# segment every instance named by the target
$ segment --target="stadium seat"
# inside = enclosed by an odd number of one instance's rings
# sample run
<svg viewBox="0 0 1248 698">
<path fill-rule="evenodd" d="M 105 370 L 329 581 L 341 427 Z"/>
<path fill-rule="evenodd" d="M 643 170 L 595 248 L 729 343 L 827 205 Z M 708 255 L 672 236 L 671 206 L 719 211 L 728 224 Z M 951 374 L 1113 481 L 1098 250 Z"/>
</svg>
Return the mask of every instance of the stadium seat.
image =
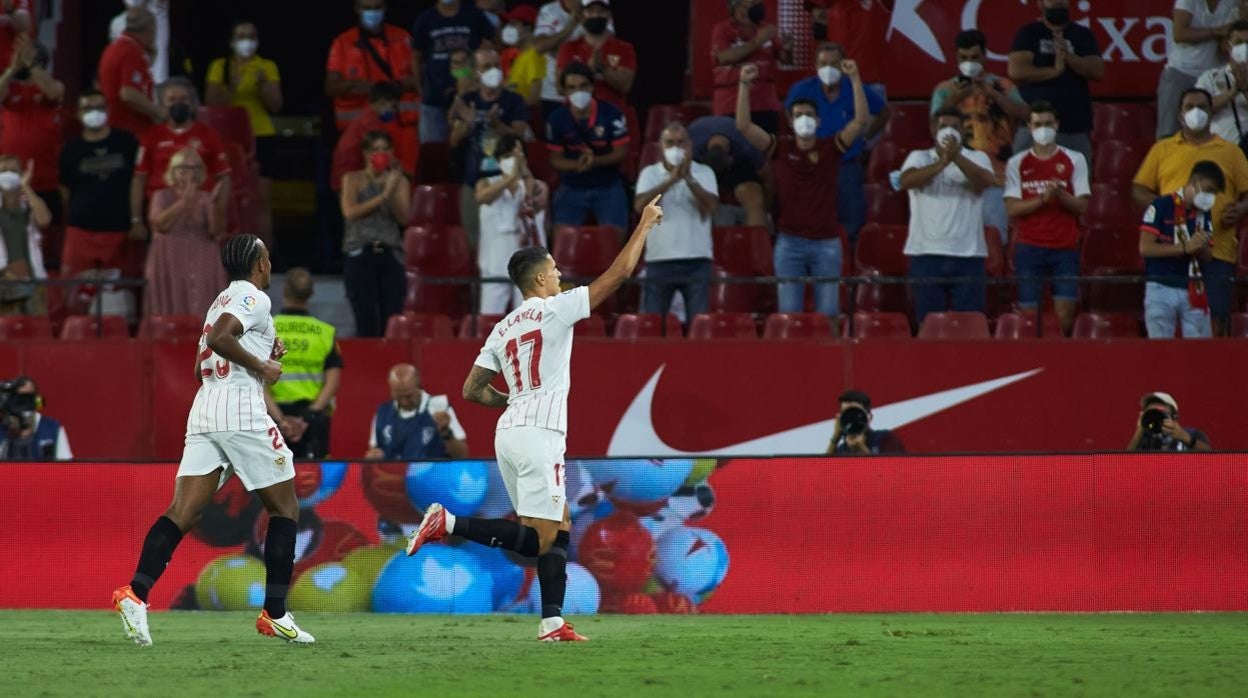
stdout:
<svg viewBox="0 0 1248 698">
<path fill-rule="evenodd" d="M 460 186 L 452 184 L 416 184 L 411 193 L 411 205 L 408 225 L 459 225 L 459 200 Z"/>
<path fill-rule="evenodd" d="M 180 315 L 146 316 L 141 320 L 138 334 L 138 338 L 160 341 L 198 342 L 204 331 L 204 322 L 202 317 L 188 314 Z"/>
<path fill-rule="evenodd" d="M 714 263 L 733 275 L 771 275 L 774 268 L 771 240 L 767 228 L 762 226 L 727 226 L 712 228 Z"/>
<path fill-rule="evenodd" d="M 908 261 L 903 251 L 908 235 L 908 225 L 885 225 L 868 223 L 860 231 L 855 254 L 856 265 L 859 269 L 868 268 L 877 269 L 883 276 L 904 276 L 908 269 Z"/>
<path fill-rule="evenodd" d="M 605 322 L 602 315 L 592 314 L 588 317 L 578 322 L 574 325 L 574 336 L 578 338 L 603 338 L 607 337 Z"/>
<path fill-rule="evenodd" d="M 1231 319 L 1231 337 L 1238 338 L 1248 338 L 1248 313 L 1233 313 Z"/>
<path fill-rule="evenodd" d="M 621 247 L 621 230 L 611 226 L 558 226 L 555 231 L 554 238 L 553 256 L 562 271 L 569 277 L 593 278 L 606 271 L 614 260 Z"/>
<path fill-rule="evenodd" d="M 197 120 L 214 128 L 223 142 L 232 142 L 241 145 L 248 157 L 254 157 L 256 152 L 256 143 L 249 116 L 244 108 L 236 106 L 218 107 L 200 106 L 197 115 Z"/>
<path fill-rule="evenodd" d="M 890 173 L 901 168 L 910 150 L 897 143 L 883 140 L 872 149 L 866 175 L 866 181 L 890 186 Z"/>
<path fill-rule="evenodd" d="M 657 141 L 652 141 L 644 144 L 641 149 L 639 163 L 639 171 L 647 167 L 652 164 L 660 162 L 663 158 L 662 147 Z"/>
<path fill-rule="evenodd" d="M 1139 276 L 1142 272 L 1136 268 L 1129 269 L 1108 267 L 1099 267 L 1091 270 L 1087 275 L 1097 277 L 1106 277 L 1101 281 L 1091 281 L 1086 283 L 1081 296 L 1086 299 L 1088 310 L 1106 313 L 1139 313 L 1143 306 L 1144 292 L 1144 282 L 1140 280 L 1113 280 L 1116 278 Z"/>
<path fill-rule="evenodd" d="M 479 340 L 484 339 L 494 326 L 505 316 L 500 314 L 470 315 L 462 317 L 456 337 L 462 340 Z"/>
<path fill-rule="evenodd" d="M 872 282 L 873 277 L 889 276 L 872 267 L 858 267 L 857 275 L 865 278 L 866 282 L 858 284 L 855 293 L 855 304 L 858 309 L 871 312 L 886 312 L 906 314 L 909 312 L 909 299 L 908 286 L 902 283 L 894 283 Z"/>
<path fill-rule="evenodd" d="M 770 305 L 774 307 L 775 291 L 774 284 L 731 283 L 721 280 L 735 276 L 754 276 L 750 274 L 733 274 L 716 265 L 712 272 L 712 282 L 710 290 L 710 310 L 716 313 L 746 313 L 753 312 L 767 305 L 766 299 L 770 298 Z"/>
<path fill-rule="evenodd" d="M 385 339 L 396 340 L 427 339 L 454 339 L 454 332 L 450 317 L 440 314 L 404 313 L 399 315 L 394 315 L 389 318 L 385 333 Z"/>
<path fill-rule="evenodd" d="M 891 115 L 883 131 L 883 142 L 891 142 L 909 150 L 927 146 L 931 142 L 930 117 L 930 105 L 926 102 L 919 103 L 894 103 L 889 106 Z"/>
<path fill-rule="evenodd" d="M 27 340 L 52 339 L 53 335 L 49 318 L 45 316 L 34 316 L 13 315 L 9 316 L 0 316 L 0 340 L 8 341 Z"/>
<path fill-rule="evenodd" d="M 1039 316 L 1034 312 L 1013 312 L 1000 314 L 996 319 L 995 338 L 1001 340 L 1017 340 L 1038 338 L 1037 331 L 1037 326 L 1039 322 L 1040 338 L 1058 338 L 1062 337 L 1060 321 L 1057 315 L 1051 312 L 1046 312 Z"/>
<path fill-rule="evenodd" d="M 1140 218 L 1134 207 L 1130 187 L 1121 183 L 1092 183 L 1088 209 L 1083 218 L 1087 226 L 1110 227 L 1135 231 L 1140 223 Z"/>
<path fill-rule="evenodd" d="M 129 337 L 129 332 L 126 320 L 123 316 L 115 315 L 104 315 L 99 318 L 93 315 L 75 315 L 66 318 L 61 330 L 60 340 L 124 339 Z"/>
<path fill-rule="evenodd" d="M 1143 260 L 1139 252 L 1139 233 L 1138 226 L 1119 226 L 1104 224 L 1090 224 L 1083 236 L 1080 251 L 1080 265 L 1085 275 L 1097 268 L 1143 269 Z"/>
<path fill-rule="evenodd" d="M 1142 137 L 1151 138 L 1155 131 L 1155 125 L 1145 133 L 1141 133 L 1139 129 L 1140 124 L 1138 113 L 1131 110 L 1119 104 L 1104 102 L 1094 102 L 1093 107 L 1094 120 L 1091 138 L 1094 145 L 1103 141 L 1115 140 L 1132 141 Z"/>
<path fill-rule="evenodd" d="M 446 142 L 420 143 L 416 182 L 424 184 L 455 183 L 455 177 L 452 168 L 452 158 L 449 146 Z"/>
<path fill-rule="evenodd" d="M 641 313 L 637 314 L 630 313 L 620 315 L 616 320 L 613 337 L 617 339 L 628 340 L 660 338 L 673 339 L 679 339 L 683 337 L 680 321 L 675 315 L 669 314 L 664 318 L 658 314 Z"/>
<path fill-rule="evenodd" d="M 894 191 L 889 183 L 867 183 L 864 188 L 867 201 L 867 222 L 885 225 L 909 225 L 909 193 Z"/>
<path fill-rule="evenodd" d="M 525 144 L 527 163 L 535 178 L 552 185 L 558 181 L 558 173 L 550 162 L 550 152 L 546 144 L 538 139 Z"/>
<path fill-rule="evenodd" d="M 775 340 L 802 339 L 817 339 L 830 338 L 834 336 L 832 324 L 827 316 L 820 313 L 775 313 L 768 316 L 764 328 L 763 338 Z"/>
<path fill-rule="evenodd" d="M 1072 338 L 1083 339 L 1139 338 L 1141 334 L 1138 313 L 1104 313 L 1090 312 L 1080 314 L 1076 319 L 1072 334 Z"/>
<path fill-rule="evenodd" d="M 757 339 L 757 330 L 753 318 L 749 313 L 713 312 L 714 313 L 696 315 L 690 324 L 689 340 L 736 339 Z"/>
<path fill-rule="evenodd" d="M 1135 132 L 1139 138 L 1150 143 L 1155 140 L 1157 120 L 1157 104 L 1155 99 L 1142 102 L 1126 102 L 1119 105 L 1133 116 L 1136 122 Z"/>
<path fill-rule="evenodd" d="M 927 313 L 920 327 L 918 336 L 922 339 L 989 339 L 990 335 L 986 316 L 978 312 L 967 312 L 952 311 L 948 312 Z"/>
<path fill-rule="evenodd" d="M 705 105 L 693 103 L 685 103 L 681 104 L 668 104 L 650 105 L 647 115 L 644 134 L 644 143 L 657 143 L 663 128 L 669 123 L 678 120 L 687 126 L 693 121 L 710 113 L 710 109 Z"/>
<path fill-rule="evenodd" d="M 903 313 L 891 312 L 860 312 L 855 313 L 853 317 L 853 336 L 858 339 L 908 339 L 912 337 L 909 317 Z"/>
<path fill-rule="evenodd" d="M 414 225 L 407 228 L 404 235 L 405 259 L 407 267 L 421 269 L 429 275 L 451 276 L 468 275 L 476 275 L 476 266 L 470 255 L 465 233 L 458 225 Z"/>
<path fill-rule="evenodd" d="M 1092 177 L 1093 182 L 1122 184 L 1128 187 L 1136 174 L 1145 156 L 1145 152 L 1129 142 L 1115 140 L 1100 142 L 1095 149 Z"/>
</svg>

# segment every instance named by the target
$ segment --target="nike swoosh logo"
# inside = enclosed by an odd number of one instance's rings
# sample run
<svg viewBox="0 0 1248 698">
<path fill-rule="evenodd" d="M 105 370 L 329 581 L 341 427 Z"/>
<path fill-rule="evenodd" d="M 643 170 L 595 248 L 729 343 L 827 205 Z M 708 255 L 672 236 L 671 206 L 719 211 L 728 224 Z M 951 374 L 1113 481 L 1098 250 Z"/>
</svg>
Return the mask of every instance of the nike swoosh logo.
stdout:
<svg viewBox="0 0 1248 698">
<path fill-rule="evenodd" d="M 274 621 L 270 620 L 270 625 L 288 639 L 295 639 L 298 635 L 298 631 L 293 628 L 286 628 Z"/>
<path fill-rule="evenodd" d="M 659 367 L 631 403 L 618 424 L 608 446 L 607 456 L 652 457 L 670 457 L 703 455 L 726 456 L 768 456 L 778 454 L 821 454 L 825 452 L 835 423 L 834 418 L 764 436 L 741 443 L 691 452 L 672 448 L 657 435 L 652 418 L 652 404 L 655 390 L 666 365 Z M 874 408 L 872 426 L 882 429 L 895 429 L 920 420 L 1040 373 L 1043 367 L 991 380 L 925 395 Z"/>
</svg>

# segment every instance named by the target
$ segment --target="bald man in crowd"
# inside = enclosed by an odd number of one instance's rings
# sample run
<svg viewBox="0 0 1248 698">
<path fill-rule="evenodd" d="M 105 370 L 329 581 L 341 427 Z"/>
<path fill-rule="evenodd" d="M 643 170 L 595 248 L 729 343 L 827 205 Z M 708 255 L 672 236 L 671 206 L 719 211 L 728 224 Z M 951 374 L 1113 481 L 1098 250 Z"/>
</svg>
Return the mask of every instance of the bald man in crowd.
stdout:
<svg viewBox="0 0 1248 698">
<path fill-rule="evenodd" d="M 378 460 L 413 461 L 440 458 L 461 458 L 467 455 L 466 435 L 446 395 L 431 395 L 423 390 L 419 371 L 412 364 L 398 364 L 389 371 L 388 382 L 391 400 L 379 406 L 374 416 L 369 434 L 369 448 L 365 455 L 365 459 Z"/>
</svg>

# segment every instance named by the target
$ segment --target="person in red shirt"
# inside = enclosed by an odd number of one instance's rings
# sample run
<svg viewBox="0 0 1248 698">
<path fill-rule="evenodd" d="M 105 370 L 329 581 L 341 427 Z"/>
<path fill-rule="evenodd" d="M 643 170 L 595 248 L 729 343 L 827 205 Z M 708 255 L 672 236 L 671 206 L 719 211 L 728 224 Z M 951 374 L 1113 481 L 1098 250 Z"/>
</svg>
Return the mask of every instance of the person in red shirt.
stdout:
<svg viewBox="0 0 1248 698">
<path fill-rule="evenodd" d="M 1077 276 L 1081 273 L 1078 245 L 1080 232 L 1078 219 L 1087 211 L 1090 197 L 1087 162 L 1081 153 L 1058 145 L 1056 141 L 1059 124 L 1054 106 L 1042 100 L 1031 103 L 1029 125 L 1034 146 L 1010 159 L 1006 166 L 1005 206 L 1017 233 L 1014 264 L 1016 277 Z M 1054 306 L 1066 335 L 1073 329 L 1078 299 L 1078 283 L 1073 280 L 1053 281 Z M 1030 283 L 1025 281 L 1018 287 L 1018 306 L 1025 310 L 1034 310 L 1039 306 L 1042 282 Z"/>
<path fill-rule="evenodd" d="M 337 36 L 331 46 L 327 63 L 324 94 L 333 99 L 336 127 L 343 132 L 352 121 L 361 117 L 368 106 L 368 96 L 372 87 L 381 82 L 397 83 L 405 93 L 400 103 L 399 116 L 405 123 L 416 124 L 419 117 L 418 78 L 413 69 L 412 37 L 405 29 L 384 22 L 386 3 L 382 0 L 355 0 L 355 9 L 360 18 L 359 24 Z"/>
<path fill-rule="evenodd" d="M 46 202 L 53 214 L 53 225 L 59 224 L 61 216 L 61 199 L 59 190 L 58 157 L 62 141 L 61 105 L 65 90 L 65 86 L 46 71 L 48 56 L 45 48 L 33 43 L 23 34 L 14 44 L 13 58 L 0 77 L 0 101 L 3 105 L 2 119 L 3 127 L 0 131 L 0 152 L 18 157 L 23 164 L 33 161 L 32 187 Z M 55 255 L 49 255 L 50 266 L 57 267 Z"/>
<path fill-rule="evenodd" d="M 369 107 L 361 117 L 351 122 L 336 144 L 333 156 L 331 176 L 331 189 L 336 192 L 341 190 L 342 178 L 346 173 L 364 169 L 363 142 L 368 133 L 375 131 L 388 133 L 392 139 L 395 155 L 408 178 L 414 181 L 417 170 L 418 150 L 417 133 L 415 127 L 400 123 L 396 115 L 401 94 L 393 83 L 379 83 L 373 86 L 369 96 Z"/>
<path fill-rule="evenodd" d="M 149 127 L 166 119 L 168 113 L 153 98 L 154 86 L 149 64 L 149 56 L 154 55 L 156 42 L 156 18 L 149 10 L 136 7 L 127 11 L 125 32 L 107 46 L 101 57 L 97 71 L 98 84 L 109 105 L 108 118 L 112 125 L 140 137 Z"/>
<path fill-rule="evenodd" d="M 715 66 L 714 73 L 713 113 L 717 115 L 732 115 L 735 111 L 737 88 L 741 69 L 748 64 L 758 67 L 758 77 L 752 81 L 750 101 L 753 108 L 752 121 L 771 134 L 778 133 L 780 105 L 776 90 L 777 60 L 787 63 L 792 63 L 793 39 L 787 36 L 776 39 L 776 25 L 765 23 L 766 9 L 762 0 L 730 0 L 730 18 L 715 25 L 712 30 L 712 49 Z"/>
<path fill-rule="evenodd" d="M 557 60 L 557 67 L 560 74 L 573 61 L 584 63 L 594 71 L 595 99 L 609 102 L 626 111 L 628 94 L 631 90 L 636 74 L 636 53 L 632 43 L 616 38 L 609 28 L 612 16 L 608 0 L 582 0 L 584 36 L 567 42 L 560 47 Z"/>
<path fill-rule="evenodd" d="M 817 43 L 832 41 L 844 47 L 847 55 L 855 56 L 865 83 L 878 82 L 884 79 L 887 42 L 885 36 L 890 23 L 894 0 L 805 0 L 805 6 L 812 16 L 811 24 L 812 36 Z"/>
<path fill-rule="evenodd" d="M 25 36 L 29 37 L 33 25 L 31 10 L 31 0 L 0 0 L 0 70 L 7 68 L 12 57 L 15 43 L 19 37 Z"/>
<path fill-rule="evenodd" d="M 169 122 L 150 127 L 140 139 L 140 148 L 130 191 L 132 226 L 142 226 L 143 205 L 157 191 L 166 187 L 165 174 L 174 153 L 191 146 L 199 155 L 208 171 L 202 185 L 205 191 L 213 191 L 220 179 L 224 198 L 228 202 L 230 194 L 230 166 L 222 141 L 214 128 L 193 120 L 199 105 L 194 85 L 187 78 L 175 77 L 162 84 L 160 91 L 160 101 L 169 114 Z"/>
</svg>

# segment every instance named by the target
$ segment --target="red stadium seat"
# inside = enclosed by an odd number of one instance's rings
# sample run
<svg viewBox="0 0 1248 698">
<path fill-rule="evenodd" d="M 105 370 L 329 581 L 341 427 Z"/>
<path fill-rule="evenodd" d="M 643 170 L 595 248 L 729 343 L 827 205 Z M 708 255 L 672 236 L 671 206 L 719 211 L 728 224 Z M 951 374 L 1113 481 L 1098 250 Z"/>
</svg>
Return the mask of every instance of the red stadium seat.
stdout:
<svg viewBox="0 0 1248 698">
<path fill-rule="evenodd" d="M 859 269 L 872 268 L 887 276 L 904 276 L 908 269 L 908 261 L 903 251 L 908 235 L 908 227 L 904 225 L 884 225 L 868 223 L 860 231 L 855 254 L 856 265 Z"/>
<path fill-rule="evenodd" d="M 660 162 L 663 158 L 662 147 L 657 141 L 649 141 L 643 145 L 640 152 L 639 167 L 639 171 L 647 167 L 652 164 Z"/>
<path fill-rule="evenodd" d="M 976 312 L 967 312 L 952 311 L 948 312 L 928 313 L 920 327 L 918 336 L 922 339 L 988 339 L 990 335 L 986 315 Z"/>
<path fill-rule="evenodd" d="M 447 225 L 414 225 L 406 228 L 404 240 L 406 265 L 411 268 L 421 269 L 431 276 L 445 276 L 476 275 L 476 267 L 469 250 L 465 233 L 459 226 Z"/>
<path fill-rule="evenodd" d="M 1086 283 L 1082 295 L 1087 301 L 1088 310 L 1106 313 L 1125 313 L 1132 314 L 1139 313 L 1143 306 L 1144 292 L 1144 282 L 1139 280 L 1114 280 L 1118 278 L 1137 276 L 1141 274 L 1140 270 L 1135 268 L 1129 269 L 1105 267 L 1092 269 L 1089 276 L 1104 277 L 1103 281 L 1093 281 Z"/>
<path fill-rule="evenodd" d="M 740 276 L 753 276 L 749 274 L 733 274 L 717 266 L 712 271 L 713 278 L 710 290 L 710 310 L 717 313 L 747 313 L 768 310 L 774 307 L 775 299 L 774 284 L 732 283 L 721 281 L 727 277 Z"/>
<path fill-rule="evenodd" d="M 236 106 L 221 107 L 199 106 L 197 120 L 214 128 L 223 141 L 236 143 L 242 146 L 248 157 L 254 157 L 256 150 L 255 138 L 248 113 L 244 108 Z"/>
<path fill-rule="evenodd" d="M 603 338 L 607 337 L 605 324 L 602 315 L 592 314 L 588 317 L 578 322 L 574 325 L 574 336 L 578 338 Z"/>
<path fill-rule="evenodd" d="M 1137 338 L 1141 336 L 1138 314 L 1132 313 L 1101 313 L 1092 312 L 1080 314 L 1076 319 L 1072 334 L 1072 338 L 1083 339 Z"/>
<path fill-rule="evenodd" d="M 908 286 L 902 283 L 894 283 L 872 282 L 873 277 L 889 276 L 872 267 L 860 267 L 856 274 L 868 280 L 858 285 L 855 294 L 855 303 L 857 308 L 871 312 L 885 312 L 907 314 L 909 310 L 909 291 Z"/>
<path fill-rule="evenodd" d="M 690 325 L 689 340 L 734 339 L 757 339 L 757 330 L 752 316 L 747 313 L 715 312 L 708 314 L 699 314 L 694 317 Z"/>
<path fill-rule="evenodd" d="M 97 322 L 97 317 L 93 315 L 76 315 L 66 318 L 61 331 L 60 339 L 65 340 L 124 339 L 129 337 L 129 331 L 125 317 L 116 315 L 102 315 Z"/>
<path fill-rule="evenodd" d="M 596 277 L 606 271 L 614 260 L 621 248 L 621 230 L 611 226 L 559 226 L 555 232 L 552 254 L 561 270 L 566 276 L 589 278 Z"/>
<path fill-rule="evenodd" d="M 389 318 L 385 333 L 385 339 L 396 340 L 427 339 L 454 339 L 454 332 L 450 318 L 445 315 L 437 314 L 405 313 L 398 315 L 394 315 Z"/>
<path fill-rule="evenodd" d="M 771 275 L 774 268 L 771 240 L 767 228 L 760 226 L 729 226 L 712 229 L 715 264 L 732 274 L 739 275 Z"/>
<path fill-rule="evenodd" d="M 1135 231 L 1138 227 L 1140 218 L 1134 207 L 1130 186 L 1120 183 L 1092 183 L 1088 209 L 1084 216 L 1085 223 L 1089 226 L 1106 226 Z"/>
<path fill-rule="evenodd" d="M 678 339 L 683 337 L 680 321 L 675 315 L 669 314 L 665 318 L 657 314 L 644 313 L 640 314 L 629 314 L 621 314 L 616 321 L 614 331 L 614 338 L 625 340 L 648 339 L 655 338 Z"/>
<path fill-rule="evenodd" d="M 834 336 L 833 327 L 828 317 L 820 313 L 776 313 L 768 316 L 764 328 L 764 339 L 784 340 L 791 339 L 817 339 L 830 338 Z"/>
<path fill-rule="evenodd" d="M 867 222 L 885 225 L 909 225 L 909 196 L 907 192 L 901 192 L 893 191 L 890 184 L 874 183 L 865 184 L 865 193 L 867 201 Z"/>
<path fill-rule="evenodd" d="M 53 335 L 50 321 L 47 316 L 34 316 L 13 315 L 9 316 L 0 316 L 0 340 L 9 341 L 41 339 L 52 339 Z"/>
<path fill-rule="evenodd" d="M 1233 313 L 1231 319 L 1231 337 L 1238 338 L 1248 338 L 1248 313 Z"/>
<path fill-rule="evenodd" d="M 1083 236 L 1080 253 L 1080 265 L 1085 275 L 1098 268 L 1143 269 L 1143 260 L 1139 252 L 1139 226 L 1116 226 L 1104 224 L 1091 224 Z"/>
<path fill-rule="evenodd" d="M 927 146 L 931 141 L 931 130 L 930 105 L 926 102 L 920 103 L 903 103 L 890 105 L 890 118 L 883 131 L 883 141 L 897 144 L 911 150 Z"/>
<path fill-rule="evenodd" d="M 912 338 L 910 322 L 908 316 L 902 313 L 890 312 L 855 312 L 853 319 L 854 324 L 853 336 L 858 339 L 908 339 Z"/>
<path fill-rule="evenodd" d="M 1122 103 L 1120 106 L 1133 116 L 1136 122 L 1135 132 L 1140 139 L 1150 142 L 1155 140 L 1157 121 L 1157 105 L 1156 100 L 1149 100 L 1144 102 L 1132 102 Z"/>
<path fill-rule="evenodd" d="M 1001 340 L 1016 340 L 1037 338 L 1037 326 L 1039 323 L 1040 337 L 1047 338 L 1058 338 L 1062 337 L 1060 321 L 1057 315 L 1051 312 L 1046 312 L 1039 316 L 1034 312 L 1019 312 L 1015 313 L 1005 313 L 998 316 L 996 320 L 995 338 Z"/>
<path fill-rule="evenodd" d="M 412 191 L 409 225 L 460 225 L 459 209 L 460 186 L 452 184 L 416 184 Z"/>
<path fill-rule="evenodd" d="M 203 317 L 185 314 L 163 316 L 153 315 L 144 317 L 140 323 L 138 337 L 158 341 L 169 341 L 198 342 L 204 331 Z"/>
<path fill-rule="evenodd" d="M 1137 146 L 1125 141 L 1102 141 L 1097 146 L 1094 156 L 1092 182 L 1113 183 L 1129 186 L 1143 161 L 1146 152 Z"/>
<path fill-rule="evenodd" d="M 1091 139 L 1094 144 L 1111 140 L 1134 141 L 1140 138 L 1151 138 L 1155 131 L 1155 124 L 1146 132 L 1139 131 L 1140 121 L 1137 113 L 1119 104 L 1103 102 L 1093 103 L 1094 121 Z"/>
<path fill-rule="evenodd" d="M 491 314 L 483 315 L 466 315 L 461 319 L 457 335 L 458 339 L 483 340 L 492 329 L 505 315 Z"/>
<path fill-rule="evenodd" d="M 680 121 L 687 126 L 696 119 L 710 114 L 710 108 L 704 105 L 695 103 L 686 103 L 682 104 L 675 104 L 653 105 L 649 107 L 644 132 L 644 143 L 656 143 L 666 125 L 674 121 Z M 636 131 L 633 127 L 632 132 L 636 138 Z"/>
<path fill-rule="evenodd" d="M 452 169 L 452 159 L 449 145 L 444 142 L 420 143 L 419 149 L 418 168 L 416 182 L 426 184 L 455 183 L 455 179 Z"/>
<path fill-rule="evenodd" d="M 890 186 L 890 172 L 900 169 L 909 153 L 913 148 L 909 149 L 893 142 L 881 141 L 872 150 L 866 174 L 866 181 Z"/>
<path fill-rule="evenodd" d="M 536 140 L 525 144 L 527 162 L 534 177 L 549 184 L 554 184 L 558 179 L 558 173 L 551 163 L 549 149 L 544 141 Z"/>
</svg>

